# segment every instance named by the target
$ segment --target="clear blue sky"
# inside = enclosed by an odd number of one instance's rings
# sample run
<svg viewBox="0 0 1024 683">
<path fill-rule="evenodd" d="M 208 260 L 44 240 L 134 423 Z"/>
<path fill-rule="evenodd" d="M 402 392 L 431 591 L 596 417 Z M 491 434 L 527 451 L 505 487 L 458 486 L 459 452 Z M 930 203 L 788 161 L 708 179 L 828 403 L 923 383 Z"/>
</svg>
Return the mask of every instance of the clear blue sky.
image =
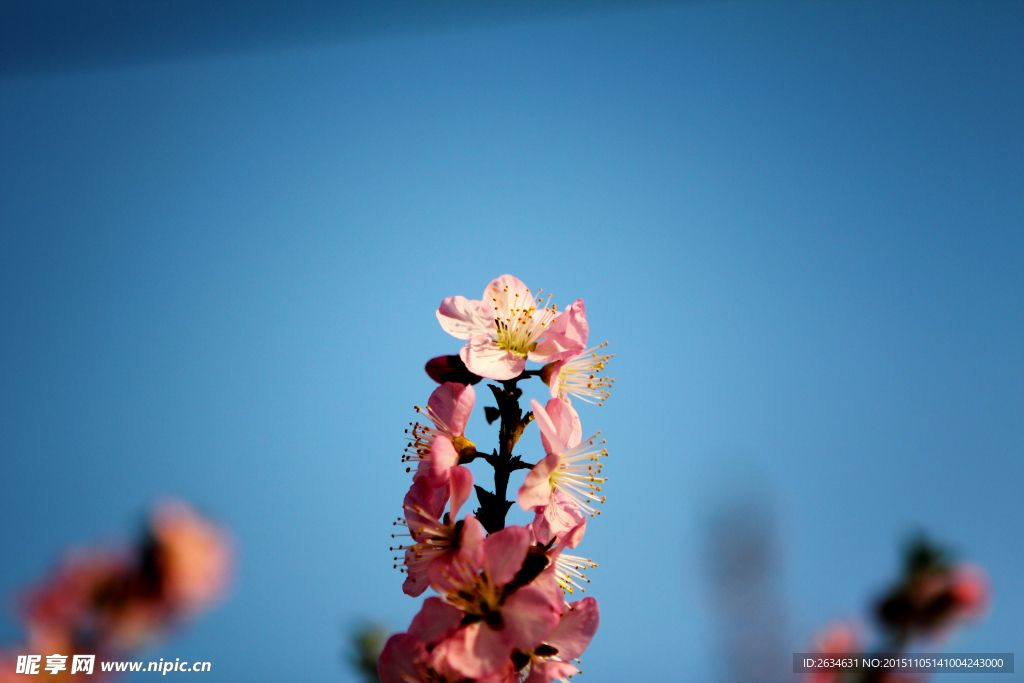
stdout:
<svg viewBox="0 0 1024 683">
<path fill-rule="evenodd" d="M 584 428 L 608 437 L 608 501 L 581 548 L 602 565 L 592 573 L 603 624 L 583 662 L 589 683 L 707 681 L 720 675 L 704 556 L 707 512 L 754 482 L 775 511 L 781 552 L 782 634 L 792 653 L 833 616 L 856 615 L 896 572 L 898 543 L 921 526 L 988 568 L 996 597 L 988 619 L 949 645 L 956 651 L 1024 653 L 1024 497 L 1024 3 L 690 3 L 615 12 L 357 37 L 336 44 L 0 79 L 0 595 L 8 596 L 47 569 L 64 547 L 130 534 L 154 496 L 182 495 L 228 524 L 239 538 L 240 571 L 229 601 L 153 655 L 210 660 L 221 682 L 354 681 L 340 661 L 344 630 L 359 617 L 379 618 L 402 631 L 421 602 L 403 595 L 387 549 L 408 479 L 400 463 L 404 426 L 433 389 L 422 363 L 460 346 L 438 327 L 433 310 L 449 294 L 479 297 L 488 280 L 508 271 L 564 304 L 585 297 L 594 340 L 610 340 L 616 388 L 604 408 L 581 408 Z M 493 442 L 480 401 L 469 433 L 479 444 Z M 536 457 L 540 441 L 532 429 L 522 440 L 524 457 Z M 17 638 L 8 601 L 0 636 Z"/>
</svg>

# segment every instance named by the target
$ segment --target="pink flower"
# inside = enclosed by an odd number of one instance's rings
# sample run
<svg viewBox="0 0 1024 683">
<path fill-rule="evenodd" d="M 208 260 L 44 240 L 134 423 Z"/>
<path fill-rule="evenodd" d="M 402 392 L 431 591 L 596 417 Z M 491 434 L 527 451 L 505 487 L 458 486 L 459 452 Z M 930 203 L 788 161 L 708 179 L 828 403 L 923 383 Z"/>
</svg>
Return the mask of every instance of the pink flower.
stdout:
<svg viewBox="0 0 1024 683">
<path fill-rule="evenodd" d="M 229 582 L 232 571 L 232 554 L 231 543 L 225 531 L 197 514 L 187 505 L 179 501 L 170 501 L 159 506 L 153 513 L 150 524 L 151 534 L 158 548 L 158 558 L 163 576 L 163 599 L 171 603 L 176 613 L 189 614 L 205 608 L 223 595 Z"/>
<path fill-rule="evenodd" d="M 544 569 L 548 562 L 542 550 L 531 551 L 533 533 L 525 527 L 507 527 L 480 540 L 464 544 L 448 570 L 451 587 L 444 596 L 445 601 L 465 612 L 460 628 L 433 649 L 434 662 L 442 662 L 472 680 L 497 674 L 505 667 L 513 650 L 531 651 L 545 640 L 558 625 L 563 603 L 560 590 Z"/>
<path fill-rule="evenodd" d="M 835 621 L 827 626 L 816 636 L 813 649 L 815 653 L 826 656 L 850 654 L 860 652 L 864 645 L 864 639 L 861 627 L 852 623 L 841 621 Z M 841 671 L 837 670 L 821 670 L 812 672 L 808 680 L 812 683 L 837 683 L 841 678 Z"/>
<path fill-rule="evenodd" d="M 485 288 L 482 300 L 468 300 L 461 296 L 446 297 L 437 311 L 438 320 L 445 331 L 459 339 L 469 340 L 459 354 L 469 371 L 477 375 L 497 380 L 513 379 L 524 371 L 526 360 L 545 363 L 559 360 L 569 354 L 584 349 L 588 331 L 582 299 L 558 314 L 554 306 L 540 307 L 525 284 L 511 275 L 501 275 Z"/>
<path fill-rule="evenodd" d="M 33 641 L 44 642 L 91 643 L 100 651 L 125 653 L 149 642 L 220 598 L 226 589 L 231 571 L 231 544 L 225 531 L 197 514 L 184 503 L 173 501 L 157 507 L 151 516 L 147 536 L 136 552 L 94 551 L 73 555 L 53 576 L 31 592 L 26 602 L 25 616 Z"/>
<path fill-rule="evenodd" d="M 458 464 L 461 454 L 465 452 L 475 452 L 475 445 L 463 435 L 475 401 L 475 392 L 472 386 L 447 381 L 432 392 L 425 409 L 416 406 L 416 411 L 427 415 L 434 427 L 413 423 L 410 430 L 406 430 L 410 442 L 403 456 L 403 462 L 418 462 L 415 477 L 429 476 L 433 486 L 440 486 L 448 481 L 449 470 Z"/>
<path fill-rule="evenodd" d="M 450 563 L 466 534 L 485 535 L 478 521 L 470 515 L 464 522 L 455 522 L 459 511 L 472 490 L 472 474 L 466 467 L 451 468 L 450 483 L 437 488 L 432 487 L 426 477 L 417 477 L 404 500 L 405 519 L 394 524 L 406 526 L 415 544 L 397 546 L 391 550 L 404 551 L 403 570 L 408 574 L 403 586 L 403 592 L 413 597 L 421 595 L 432 582 L 431 576 L 439 574 Z M 451 510 L 449 515 L 444 515 L 444 509 L 451 490 Z"/>
<path fill-rule="evenodd" d="M 378 673 L 382 683 L 455 683 L 465 678 L 445 665 L 443 661 L 434 661 L 428 651 L 457 629 L 463 617 L 462 611 L 436 598 L 427 598 L 405 634 L 396 634 L 387 641 L 378 662 Z"/>
<path fill-rule="evenodd" d="M 958 565 L 954 570 L 950 583 L 949 591 L 954 601 L 956 616 L 960 618 L 975 618 L 984 612 L 988 605 L 989 593 L 988 581 L 986 575 L 977 565 Z"/>
<path fill-rule="evenodd" d="M 604 503 L 605 497 L 596 495 L 607 478 L 598 476 L 603 469 L 598 457 L 608 455 L 605 449 L 593 450 L 594 441 L 600 432 L 581 443 L 580 436 L 582 432 L 578 415 L 570 405 L 558 399 L 550 399 L 545 410 L 536 400 L 531 400 L 534 417 L 539 426 L 543 445 L 548 455 L 534 466 L 526 476 L 518 494 L 518 501 L 523 510 L 533 509 L 538 515 L 534 523 L 538 530 L 553 535 L 572 529 L 579 523 L 579 515 L 573 515 L 574 508 L 592 516 L 600 513 L 590 503 Z"/>
<path fill-rule="evenodd" d="M 551 396 L 568 401 L 570 396 L 575 396 L 586 402 L 595 403 L 600 406 L 609 396 L 614 379 L 599 375 L 606 369 L 606 364 L 614 355 L 598 355 L 597 350 L 607 346 L 606 342 L 596 347 L 570 355 L 563 359 L 545 366 L 542 371 L 541 378 L 550 387 Z"/>
<path fill-rule="evenodd" d="M 529 674 L 524 683 L 549 683 L 554 680 L 563 680 L 580 672 L 570 661 L 579 658 L 589 645 L 599 626 L 599 612 L 597 602 L 591 597 L 569 604 L 564 608 L 558 625 L 544 643 L 532 653 L 529 663 Z"/>
</svg>

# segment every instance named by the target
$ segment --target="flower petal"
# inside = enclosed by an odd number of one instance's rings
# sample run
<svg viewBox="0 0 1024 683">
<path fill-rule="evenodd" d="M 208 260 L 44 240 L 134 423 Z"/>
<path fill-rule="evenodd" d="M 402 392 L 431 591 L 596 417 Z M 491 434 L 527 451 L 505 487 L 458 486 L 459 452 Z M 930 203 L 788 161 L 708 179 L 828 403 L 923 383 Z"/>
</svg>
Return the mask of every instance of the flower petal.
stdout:
<svg viewBox="0 0 1024 683">
<path fill-rule="evenodd" d="M 579 658 L 589 645 L 599 626 L 599 613 L 597 601 L 593 598 L 587 598 L 571 603 L 563 612 L 557 626 L 544 642 L 558 649 L 558 656 L 566 660 Z"/>
<path fill-rule="evenodd" d="M 451 296 L 444 299 L 436 313 L 439 323 L 446 332 L 459 339 L 469 339 L 476 335 L 490 333 L 494 328 L 494 317 L 489 306 L 480 300 L 469 300 L 461 296 Z"/>
<path fill-rule="evenodd" d="M 543 659 L 534 657 L 531 661 L 530 668 L 530 674 L 524 683 L 550 683 L 551 681 L 567 679 L 579 672 L 576 666 L 567 661 L 562 661 L 555 659 Z"/>
<path fill-rule="evenodd" d="M 546 405 L 546 414 L 555 426 L 559 442 L 564 444 L 564 448 L 560 452 L 576 446 L 582 441 L 582 428 L 579 415 L 569 403 L 557 398 L 551 398 Z"/>
<path fill-rule="evenodd" d="M 546 506 L 550 503 L 551 493 L 550 475 L 558 465 L 559 459 L 559 454 L 551 454 L 540 461 L 528 472 L 518 493 L 518 501 L 521 507 L 525 510 Z"/>
<path fill-rule="evenodd" d="M 439 434 L 432 443 L 430 451 L 430 462 L 429 481 L 434 486 L 441 486 L 449 480 L 450 469 L 458 464 L 459 456 L 452 443 L 448 438 Z"/>
<path fill-rule="evenodd" d="M 578 534 L 574 537 L 575 543 L 568 547 L 574 547 L 582 538 L 586 523 L 586 516 L 575 502 L 559 490 L 550 499 L 549 505 L 536 509 L 536 515 L 533 525 L 537 539 L 544 545 L 554 538 L 564 543 L 564 539 L 570 537 L 573 532 L 579 529 Z"/>
<path fill-rule="evenodd" d="M 541 434 L 542 443 L 546 454 L 559 454 L 565 450 L 565 443 L 559 439 L 558 429 L 552 419 L 538 401 L 531 399 L 531 408 Z"/>
<path fill-rule="evenodd" d="M 525 369 L 526 359 L 498 347 L 496 341 L 488 335 L 478 335 L 471 338 L 468 344 L 461 349 L 460 355 L 470 372 L 486 378 L 502 381 L 516 377 Z"/>
<path fill-rule="evenodd" d="M 390 637 L 382 651 L 378 663 L 378 672 L 382 683 L 401 683 L 418 682 L 422 681 L 417 664 L 427 659 L 427 654 L 424 644 L 416 638 L 407 634 L 397 634 Z"/>
<path fill-rule="evenodd" d="M 417 541 L 425 540 L 418 530 L 424 527 L 434 527 L 443 515 L 449 494 L 449 488 L 446 484 L 438 487 L 432 486 L 426 477 L 418 477 L 414 481 L 404 500 L 405 519 L 413 539 Z"/>
<path fill-rule="evenodd" d="M 483 302 L 492 319 L 505 314 L 514 309 L 523 310 L 536 306 L 534 298 L 524 283 L 516 277 L 506 274 L 495 279 L 484 289 Z"/>
<path fill-rule="evenodd" d="M 589 331 L 583 299 L 579 299 L 557 315 L 547 330 L 545 337 L 528 356 L 531 361 L 546 363 L 564 359 L 585 349 Z"/>
<path fill-rule="evenodd" d="M 439 663 L 443 662 L 464 676 L 473 679 L 478 679 L 492 674 L 500 669 L 511 654 L 513 647 L 502 632 L 491 628 L 481 620 L 458 630 L 449 638 L 443 641 L 433 650 L 432 657 Z"/>
<path fill-rule="evenodd" d="M 473 488 L 473 477 L 471 471 L 467 468 L 463 466 L 458 466 L 450 469 L 450 480 L 451 496 L 450 517 L 451 523 L 455 523 L 459 510 L 468 498 Z"/>
<path fill-rule="evenodd" d="M 493 586 L 501 586 L 511 581 L 522 566 L 533 538 L 532 532 L 525 527 L 515 526 L 502 529 L 489 535 L 484 541 L 485 566 Z"/>
<path fill-rule="evenodd" d="M 531 584 L 516 591 L 504 604 L 501 609 L 502 618 L 507 636 L 518 650 L 531 651 L 547 639 L 558 624 L 560 619 L 561 606 L 554 598 L 551 593 Z"/>
<path fill-rule="evenodd" d="M 428 646 L 434 645 L 453 633 L 459 626 L 464 614 L 460 609 L 446 603 L 437 597 L 432 597 L 425 600 L 420 611 L 413 619 L 408 630 L 408 634 L 415 637 Z"/>
<path fill-rule="evenodd" d="M 472 386 L 453 382 L 446 382 L 433 391 L 428 401 L 428 407 L 443 423 L 453 437 L 462 436 L 475 402 L 475 391 Z"/>
</svg>

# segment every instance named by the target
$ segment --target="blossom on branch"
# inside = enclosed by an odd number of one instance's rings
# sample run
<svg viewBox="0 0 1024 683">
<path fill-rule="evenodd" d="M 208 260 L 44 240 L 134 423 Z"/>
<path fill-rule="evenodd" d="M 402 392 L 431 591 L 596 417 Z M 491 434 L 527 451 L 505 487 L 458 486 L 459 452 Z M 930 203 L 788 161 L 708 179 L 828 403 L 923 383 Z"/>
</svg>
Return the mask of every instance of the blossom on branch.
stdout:
<svg viewBox="0 0 1024 683">
<path fill-rule="evenodd" d="M 417 470 L 413 477 L 428 476 L 435 487 L 447 483 L 450 469 L 458 465 L 461 455 L 475 454 L 475 445 L 463 435 L 475 402 L 475 391 L 472 386 L 453 382 L 446 382 L 433 391 L 425 408 L 415 407 L 416 411 L 426 416 L 434 426 L 413 423 L 407 431 L 409 443 L 402 457 L 402 462 L 417 462 Z"/>
<path fill-rule="evenodd" d="M 551 399 L 545 409 L 535 400 L 530 400 L 535 420 L 540 428 L 542 441 L 548 455 L 528 473 L 519 491 L 518 502 L 524 510 L 534 510 L 537 515 L 534 526 L 545 527 L 553 534 L 570 530 L 578 524 L 578 516 L 571 514 L 577 509 L 590 516 L 600 513 L 591 503 L 604 503 L 605 497 L 597 495 L 607 478 L 600 476 L 603 467 L 598 458 L 608 455 L 606 448 L 593 449 L 600 432 L 582 442 L 580 436 L 582 431 L 577 413 L 570 405 L 558 399 Z"/>
<path fill-rule="evenodd" d="M 571 353 L 583 350 L 588 332 L 582 299 L 561 313 L 545 303 L 542 307 L 523 282 L 510 275 L 502 275 L 485 288 L 482 300 L 469 300 L 461 296 L 445 297 L 437 311 L 437 317 L 443 329 L 451 335 L 468 341 L 459 354 L 471 374 L 502 381 L 517 377 L 524 371 L 526 360 L 544 363 L 560 360 Z"/>
</svg>

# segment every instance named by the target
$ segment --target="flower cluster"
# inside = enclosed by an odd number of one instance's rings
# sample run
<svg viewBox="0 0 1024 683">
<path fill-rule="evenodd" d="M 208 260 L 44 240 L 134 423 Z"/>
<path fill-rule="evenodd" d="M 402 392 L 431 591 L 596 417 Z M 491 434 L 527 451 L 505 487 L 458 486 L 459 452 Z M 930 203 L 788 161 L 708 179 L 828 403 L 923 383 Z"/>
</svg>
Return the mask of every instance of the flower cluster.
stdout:
<svg viewBox="0 0 1024 683">
<path fill-rule="evenodd" d="M 602 459 L 608 455 L 599 432 L 585 438 L 572 398 L 602 405 L 614 380 L 602 375 L 610 356 L 587 346 L 589 330 L 582 298 L 563 310 L 537 297 L 517 278 L 505 274 L 488 284 L 480 301 L 451 296 L 442 301 L 436 315 L 443 329 L 466 343 L 458 355 L 438 356 L 427 363 L 426 371 L 439 385 L 424 407 L 415 408 L 422 419 L 406 430 L 408 445 L 402 458 L 413 477 L 394 536 L 409 540 L 396 548 L 395 566 L 405 573 L 404 593 L 416 598 L 430 588 L 438 595 L 427 598 L 406 632 L 390 637 L 382 652 L 377 670 L 383 683 L 460 683 L 468 680 L 495 683 L 547 683 L 568 678 L 579 671 L 576 664 L 598 629 L 598 603 L 590 597 L 568 603 L 565 598 L 590 583 L 583 571 L 598 566 L 590 560 L 563 552 L 580 544 L 590 517 L 600 514 L 604 478 Z M 475 385 L 485 378 L 501 383 L 488 385 L 498 405 L 484 408 L 489 424 L 499 420 L 499 447 L 487 455 L 464 435 L 476 400 Z M 520 507 L 534 516 L 525 526 L 506 526 L 505 517 L 513 503 L 505 499 L 511 472 L 529 469 L 517 496 Z M 543 453 L 536 464 L 526 463 L 512 451 L 529 424 L 537 422 Z M 531 411 L 522 413 L 519 381 L 539 376 L 550 390 L 546 404 L 531 398 Z M 494 492 L 475 485 L 467 465 L 480 458 L 494 468 Z M 472 514 L 459 515 L 475 488 L 479 508 Z M 527 369 L 527 360 L 544 364 L 540 369 Z"/>
<path fill-rule="evenodd" d="M 232 552 L 227 533 L 181 502 L 173 501 L 156 506 L 148 519 L 143 539 L 132 548 L 93 548 L 70 554 L 51 575 L 27 591 L 22 600 L 20 613 L 28 634 L 27 644 L 16 651 L 40 654 L 95 654 L 98 658 L 127 656 L 205 610 L 222 596 L 231 576 Z M 14 651 L 0 654 L 0 673 L 16 670 L 5 660 L 16 657 Z M 72 675 L 66 670 L 55 675 Z M 99 677 L 111 675 L 94 672 Z"/>
<path fill-rule="evenodd" d="M 880 630 L 877 652 L 891 654 L 903 652 L 913 645 L 934 645 L 948 637 L 965 622 L 978 618 L 986 609 L 989 595 L 988 582 L 982 570 L 976 565 L 952 562 L 946 550 L 921 535 L 906 547 L 903 575 L 878 601 L 875 608 L 875 617 Z M 820 654 L 839 656 L 868 651 L 869 642 L 863 627 L 853 622 L 838 621 L 829 625 L 816 637 L 813 651 Z M 920 683 L 921 678 L 886 670 L 817 671 L 809 680 L 813 683 L 900 683 L 911 680 Z"/>
</svg>

